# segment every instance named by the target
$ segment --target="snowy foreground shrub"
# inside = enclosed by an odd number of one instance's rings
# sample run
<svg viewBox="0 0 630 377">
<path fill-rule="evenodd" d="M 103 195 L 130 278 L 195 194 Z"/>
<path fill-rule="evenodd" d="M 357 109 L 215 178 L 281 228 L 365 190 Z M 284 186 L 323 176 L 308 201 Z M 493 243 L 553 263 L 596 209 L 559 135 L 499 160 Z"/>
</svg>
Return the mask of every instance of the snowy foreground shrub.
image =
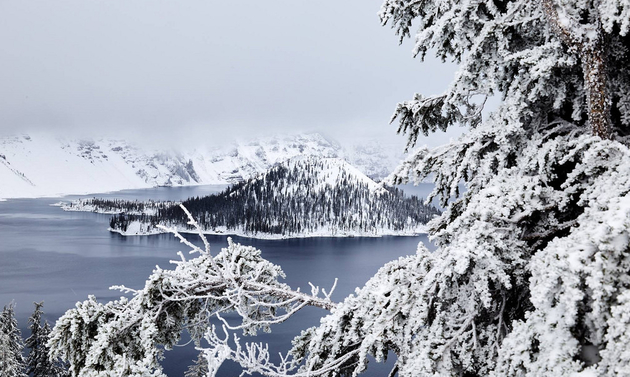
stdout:
<svg viewBox="0 0 630 377">
<path fill-rule="evenodd" d="M 49 345 L 57 355 L 70 362 L 74 376 L 160 376 L 160 347 L 173 347 L 185 326 L 201 344 L 210 376 L 224 359 L 234 360 L 248 370 L 271 376 L 357 375 L 366 369 L 368 354 L 382 361 L 391 350 L 398 358 L 391 375 L 410 376 L 630 376 L 630 151 L 627 146 L 630 133 L 630 5 L 627 1 L 503 0 L 454 1 L 450 0 L 385 0 L 380 16 L 384 24 L 390 23 L 403 38 L 410 35 L 412 23 L 418 28 L 415 51 L 421 58 L 429 51 L 461 65 L 446 94 L 426 98 L 418 93 L 413 100 L 399 104 L 395 114 L 411 149 L 419 137 L 457 124 L 467 126 L 469 132 L 450 144 L 433 150 L 414 151 L 391 179 L 395 183 L 434 177 L 435 193 L 447 207 L 445 213 L 431 223 L 431 237 L 439 248 L 431 254 L 421 244 L 416 254 L 388 263 L 361 289 L 337 305 L 317 295 L 317 288 L 308 296 L 280 283 L 281 270 L 261 258 L 259 251 L 232 243 L 214 258 L 205 250 L 196 259 L 179 261 L 175 271 L 156 270 L 143 290 L 133 292 L 133 298 L 100 305 L 92 298 L 66 313 L 54 328 Z M 319 326 L 303 331 L 279 366 L 271 364 L 264 346 L 240 344 L 227 322 L 222 330 L 209 325 L 210 316 L 233 310 L 243 319 L 240 328 L 248 333 L 281 321 L 307 304 L 331 310 Z M 487 120 L 480 119 L 485 98 L 495 95 L 503 102 Z M 457 191 L 463 182 L 467 192 Z"/>
</svg>

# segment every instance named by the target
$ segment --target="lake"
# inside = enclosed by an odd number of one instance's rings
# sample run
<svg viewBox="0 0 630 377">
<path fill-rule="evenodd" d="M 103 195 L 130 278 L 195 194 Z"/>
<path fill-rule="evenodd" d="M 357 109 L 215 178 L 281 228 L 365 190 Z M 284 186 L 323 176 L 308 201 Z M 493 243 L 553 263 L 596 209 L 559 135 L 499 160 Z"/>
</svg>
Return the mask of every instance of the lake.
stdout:
<svg viewBox="0 0 630 377">
<path fill-rule="evenodd" d="M 26 328 L 35 301 L 44 301 L 45 318 L 53 324 L 60 315 L 93 293 L 101 302 L 119 298 L 120 293 L 107 289 L 113 285 L 125 285 L 132 288 L 142 288 L 145 280 L 156 266 L 170 268 L 169 260 L 177 259 L 177 250 L 188 251 L 171 235 L 125 237 L 107 231 L 110 216 L 84 212 L 65 212 L 51 204 L 58 202 L 60 198 L 18 199 L 0 202 L 0 306 L 16 301 L 16 313 L 24 338 L 30 334 Z M 310 292 L 309 282 L 329 289 L 335 278 L 340 278 L 332 301 L 340 301 L 366 282 L 383 264 L 399 257 L 415 253 L 418 243 L 423 242 L 431 248 L 425 235 L 412 237 L 352 238 L 316 238 L 281 240 L 259 240 L 250 238 L 232 237 L 236 242 L 260 248 L 263 257 L 282 267 L 287 276 L 285 282 L 294 288 L 301 287 L 302 291 Z M 271 350 L 286 352 L 290 347 L 291 339 L 302 330 L 317 324 L 326 311 L 314 308 L 306 308 L 284 323 L 273 328 L 271 333 L 242 340 L 269 342 Z M 188 187 L 129 190 L 103 194 L 64 197 L 63 200 L 94 196 L 111 198 L 132 199 L 180 200 L 188 197 L 205 195 L 222 190 L 226 186 L 194 186 Z M 181 376 L 196 357 L 197 352 L 191 344 L 167 352 L 163 363 L 165 371 L 169 376 Z M 364 376 L 385 375 L 391 367 L 391 359 L 386 366 L 372 364 Z M 227 245 L 226 236 L 208 236 L 214 254 Z M 234 364 L 226 363 L 219 372 L 219 376 L 234 376 L 238 370 Z M 432 185 L 420 186 L 410 191 L 425 198 Z M 191 241 L 198 242 L 198 237 L 190 236 Z"/>
</svg>

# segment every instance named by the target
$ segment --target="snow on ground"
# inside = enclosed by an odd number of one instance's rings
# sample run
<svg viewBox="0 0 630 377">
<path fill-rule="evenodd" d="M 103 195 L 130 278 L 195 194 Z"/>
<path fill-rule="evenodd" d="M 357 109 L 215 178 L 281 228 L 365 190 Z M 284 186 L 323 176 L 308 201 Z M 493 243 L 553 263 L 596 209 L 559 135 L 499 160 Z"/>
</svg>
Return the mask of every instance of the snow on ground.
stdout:
<svg viewBox="0 0 630 377">
<path fill-rule="evenodd" d="M 154 186 L 135 174 L 132 167 L 124 163 L 121 157 L 104 150 L 81 150 L 81 145 L 72 145 L 66 144 L 61 140 L 55 140 L 42 136 L 20 136 L 19 137 L 0 139 L 0 198 L 55 196 L 67 194 L 78 194 L 120 190 L 128 188 L 144 188 Z M 92 155 L 96 158 L 88 158 L 88 154 Z"/>
<path fill-rule="evenodd" d="M 321 168 L 315 169 L 313 178 L 319 180 L 319 185 L 314 185 L 312 189 L 319 190 L 323 190 L 323 185 L 335 186 L 340 185 L 344 175 L 355 182 L 365 184 L 373 192 L 383 189 L 375 181 L 343 159 L 334 157 L 328 158 L 314 158 L 310 156 L 298 156 L 287 160 L 287 167 L 291 170 L 296 168 L 299 170 L 304 169 L 308 166 L 315 166 L 321 163 Z"/>
<path fill-rule="evenodd" d="M 376 232 L 344 231 L 340 231 L 323 227 L 316 231 L 299 233 L 284 235 L 264 233 L 254 233 L 246 232 L 241 229 L 228 229 L 224 227 L 219 227 L 212 230 L 204 230 L 203 233 L 207 235 L 222 235 L 237 236 L 258 239 L 267 239 L 271 240 L 304 238 L 327 237 L 341 238 L 352 237 L 373 237 L 396 236 L 414 236 L 427 233 L 427 228 L 424 224 L 413 230 L 401 231 L 395 231 L 387 229 L 383 229 Z M 129 222 L 127 230 L 125 231 L 109 228 L 109 232 L 118 233 L 124 236 L 143 236 L 170 233 L 166 231 L 137 221 Z M 181 234 L 198 234 L 197 231 L 178 226 L 173 227 Z"/>
</svg>

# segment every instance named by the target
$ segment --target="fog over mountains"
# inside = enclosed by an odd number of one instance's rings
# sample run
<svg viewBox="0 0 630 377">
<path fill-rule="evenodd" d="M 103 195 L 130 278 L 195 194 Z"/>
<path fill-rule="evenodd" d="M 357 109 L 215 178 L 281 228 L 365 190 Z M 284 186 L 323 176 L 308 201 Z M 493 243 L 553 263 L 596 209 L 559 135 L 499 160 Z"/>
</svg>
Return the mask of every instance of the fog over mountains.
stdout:
<svg viewBox="0 0 630 377">
<path fill-rule="evenodd" d="M 297 155 L 342 158 L 373 179 L 378 180 L 389 174 L 402 158 L 400 149 L 384 145 L 375 140 L 361 143 L 344 145 L 316 133 L 292 135 L 272 136 L 253 140 L 227 142 L 225 146 L 217 148 L 182 150 L 162 150 L 114 139 L 77 140 L 43 135 L 23 135 L 0 138 L 0 199 L 24 197 L 52 196 L 89 193 L 160 186 L 173 186 L 207 184 L 230 184 L 243 181 L 265 171 L 275 164 Z"/>
</svg>

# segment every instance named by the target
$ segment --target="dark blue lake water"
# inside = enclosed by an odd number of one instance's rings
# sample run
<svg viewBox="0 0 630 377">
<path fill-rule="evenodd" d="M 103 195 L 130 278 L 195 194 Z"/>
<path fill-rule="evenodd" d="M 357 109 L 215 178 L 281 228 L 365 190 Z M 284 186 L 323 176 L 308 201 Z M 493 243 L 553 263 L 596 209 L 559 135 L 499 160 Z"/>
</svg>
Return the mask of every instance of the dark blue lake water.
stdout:
<svg viewBox="0 0 630 377">
<path fill-rule="evenodd" d="M 68 309 L 91 294 L 103 301 L 115 300 L 120 294 L 107 288 L 113 285 L 125 285 L 132 288 L 142 288 L 145 280 L 155 267 L 169 268 L 169 260 L 177 259 L 176 252 L 183 249 L 181 244 L 170 235 L 124 237 L 107 231 L 109 216 L 91 213 L 67 212 L 49 205 L 60 199 L 47 198 L 43 199 L 19 199 L 0 202 L 0 306 L 15 300 L 17 317 L 25 337 L 29 335 L 26 329 L 28 316 L 32 313 L 34 301 L 44 301 L 45 318 L 52 323 Z M 310 291 L 308 283 L 330 288 L 335 278 L 340 278 L 332 300 L 340 301 L 366 282 L 383 264 L 401 256 L 415 253 L 418 243 L 423 242 L 429 246 L 425 235 L 414 237 L 350 238 L 318 238 L 283 240 L 260 240 L 233 236 L 234 241 L 261 249 L 263 257 L 282 267 L 287 276 L 286 282 L 294 288 Z M 271 333 L 244 340 L 269 342 L 271 349 L 284 352 L 290 348 L 291 339 L 302 330 L 319 323 L 319 319 L 326 314 L 322 309 L 306 308 L 286 322 L 273 328 Z M 191 196 L 204 195 L 221 190 L 224 186 L 198 186 L 181 188 L 160 188 L 141 190 L 129 190 L 93 196 L 129 199 L 180 200 Z M 167 352 L 163 365 L 168 376 L 180 376 L 197 356 L 192 344 Z M 227 245 L 226 236 L 208 236 L 214 254 Z M 391 361 L 386 365 L 371 365 L 365 376 L 384 375 L 391 367 Z M 219 372 L 220 376 L 234 376 L 238 369 L 227 362 Z M 425 196 L 430 189 L 430 185 L 412 189 L 416 195 Z M 68 200 L 76 197 L 62 198 Z"/>
</svg>

